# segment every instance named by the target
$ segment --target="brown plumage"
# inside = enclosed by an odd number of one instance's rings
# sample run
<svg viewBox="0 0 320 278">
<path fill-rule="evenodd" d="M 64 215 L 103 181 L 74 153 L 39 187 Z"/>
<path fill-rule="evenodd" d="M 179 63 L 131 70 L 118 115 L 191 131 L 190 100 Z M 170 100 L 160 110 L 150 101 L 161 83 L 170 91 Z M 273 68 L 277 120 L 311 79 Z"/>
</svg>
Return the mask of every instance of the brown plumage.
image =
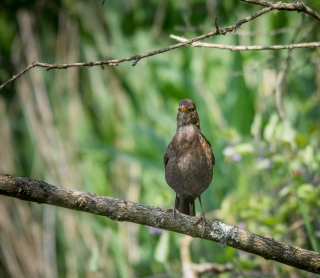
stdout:
<svg viewBox="0 0 320 278">
<path fill-rule="evenodd" d="M 180 100 L 177 118 L 177 128 L 176 133 L 168 147 L 164 157 L 165 171 L 165 177 L 168 184 L 176 193 L 175 202 L 173 212 L 174 217 L 176 210 L 184 214 L 195 216 L 195 199 L 199 198 L 203 217 L 203 210 L 200 196 L 208 187 L 211 182 L 213 174 L 213 168 L 215 161 L 209 141 L 205 137 L 202 133 L 200 127 L 200 122 L 195 103 L 189 99 Z"/>
</svg>

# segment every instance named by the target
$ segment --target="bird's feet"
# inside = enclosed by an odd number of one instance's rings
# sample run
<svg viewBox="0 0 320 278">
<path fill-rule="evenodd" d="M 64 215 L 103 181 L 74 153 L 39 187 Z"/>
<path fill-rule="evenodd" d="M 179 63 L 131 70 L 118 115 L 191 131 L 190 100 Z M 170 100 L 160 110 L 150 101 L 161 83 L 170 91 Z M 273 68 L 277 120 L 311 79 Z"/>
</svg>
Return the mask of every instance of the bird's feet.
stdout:
<svg viewBox="0 0 320 278">
<path fill-rule="evenodd" d="M 204 213 L 202 212 L 197 218 L 196 216 L 196 220 L 194 224 L 195 225 L 200 224 L 198 223 L 202 222 L 202 235 L 204 235 L 205 226 L 209 226 L 207 227 L 211 228 L 211 224 L 212 224 L 207 218 L 206 220 Z"/>
</svg>

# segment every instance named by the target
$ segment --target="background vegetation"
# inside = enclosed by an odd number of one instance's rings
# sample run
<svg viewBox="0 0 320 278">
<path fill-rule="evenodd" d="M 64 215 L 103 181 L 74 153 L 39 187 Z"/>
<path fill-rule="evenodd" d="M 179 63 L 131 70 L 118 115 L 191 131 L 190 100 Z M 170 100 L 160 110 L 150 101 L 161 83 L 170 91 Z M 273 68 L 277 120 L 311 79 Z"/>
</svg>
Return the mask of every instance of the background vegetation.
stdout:
<svg viewBox="0 0 320 278">
<path fill-rule="evenodd" d="M 212 144 L 217 163 L 212 184 L 202 197 L 208 219 L 220 219 L 229 224 L 303 248 L 320 252 L 319 188 L 320 138 L 320 54 L 319 49 L 310 49 L 250 52 L 239 52 L 186 47 L 142 60 L 133 68 L 129 62 L 115 67 L 76 68 L 46 71 L 40 68 L 34 68 L 0 92 L 0 172 L 42 180 L 50 183 L 166 208 L 173 207 L 174 193 L 165 181 L 162 159 L 168 144 L 175 133 L 178 101 L 184 98 L 190 98 L 197 102 L 203 132 Z M 4 1 L 0 5 L 0 83 L 4 82 L 34 61 L 61 63 L 117 59 L 158 49 L 176 43 L 168 38 L 171 33 L 191 38 L 214 29 L 214 16 L 218 16 L 220 26 L 231 25 L 236 21 L 257 11 L 260 7 L 237 1 L 107 1 L 101 7 L 101 1 Z M 181 276 L 180 235 L 128 223 L 117 223 L 105 218 L 54 207 L 23 202 L 0 196 L 0 277 L 177 277 Z M 319 41 L 319 23 L 300 12 L 271 12 L 241 27 L 236 33 L 212 38 L 209 42 L 233 45 L 269 45 Z M 308 273 L 229 248 L 195 239 L 190 246 L 193 262 L 233 263 L 237 270 L 247 270 L 284 277 L 313 277 Z M 285 119 L 280 118 L 275 102 L 275 91 L 278 87 L 282 90 Z M 303 1 L 316 11 L 320 12 L 319 0 Z M 285 72 L 284 81 L 277 87 L 280 72 Z M 229 277 L 229 273 L 219 277 Z"/>
</svg>

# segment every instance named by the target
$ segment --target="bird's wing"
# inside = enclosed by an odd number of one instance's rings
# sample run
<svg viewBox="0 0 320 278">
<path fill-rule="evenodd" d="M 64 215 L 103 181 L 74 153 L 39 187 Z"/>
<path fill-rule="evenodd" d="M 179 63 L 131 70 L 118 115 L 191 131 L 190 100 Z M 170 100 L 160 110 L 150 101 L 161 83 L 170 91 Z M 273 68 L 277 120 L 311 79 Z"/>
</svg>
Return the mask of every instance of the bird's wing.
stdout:
<svg viewBox="0 0 320 278">
<path fill-rule="evenodd" d="M 215 158 L 213 153 L 212 150 L 211 144 L 202 133 L 201 131 L 201 133 L 203 137 L 210 147 L 211 151 L 212 157 L 211 156 L 212 165 L 215 165 Z"/>
<path fill-rule="evenodd" d="M 213 152 L 212 155 L 212 165 L 215 165 L 215 158 Z"/>
<path fill-rule="evenodd" d="M 168 146 L 167 150 L 164 156 L 164 161 L 163 159 L 164 163 L 165 168 L 169 160 L 169 156 L 168 152 L 171 145 L 171 142 Z"/>
</svg>

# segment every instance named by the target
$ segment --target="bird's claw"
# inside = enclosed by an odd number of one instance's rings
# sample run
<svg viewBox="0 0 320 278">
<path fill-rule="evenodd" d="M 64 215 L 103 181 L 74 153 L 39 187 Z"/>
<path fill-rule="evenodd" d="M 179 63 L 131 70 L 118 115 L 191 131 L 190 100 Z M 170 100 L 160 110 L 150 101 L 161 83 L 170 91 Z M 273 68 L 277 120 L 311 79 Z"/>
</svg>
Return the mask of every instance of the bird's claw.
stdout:
<svg viewBox="0 0 320 278">
<path fill-rule="evenodd" d="M 205 216 L 203 212 L 197 217 L 196 216 L 196 220 L 194 224 L 195 225 L 199 224 L 199 222 L 202 222 L 202 237 L 204 234 L 205 226 L 208 226 L 210 229 L 211 225 L 211 223 L 207 218 L 206 220 Z"/>
</svg>

